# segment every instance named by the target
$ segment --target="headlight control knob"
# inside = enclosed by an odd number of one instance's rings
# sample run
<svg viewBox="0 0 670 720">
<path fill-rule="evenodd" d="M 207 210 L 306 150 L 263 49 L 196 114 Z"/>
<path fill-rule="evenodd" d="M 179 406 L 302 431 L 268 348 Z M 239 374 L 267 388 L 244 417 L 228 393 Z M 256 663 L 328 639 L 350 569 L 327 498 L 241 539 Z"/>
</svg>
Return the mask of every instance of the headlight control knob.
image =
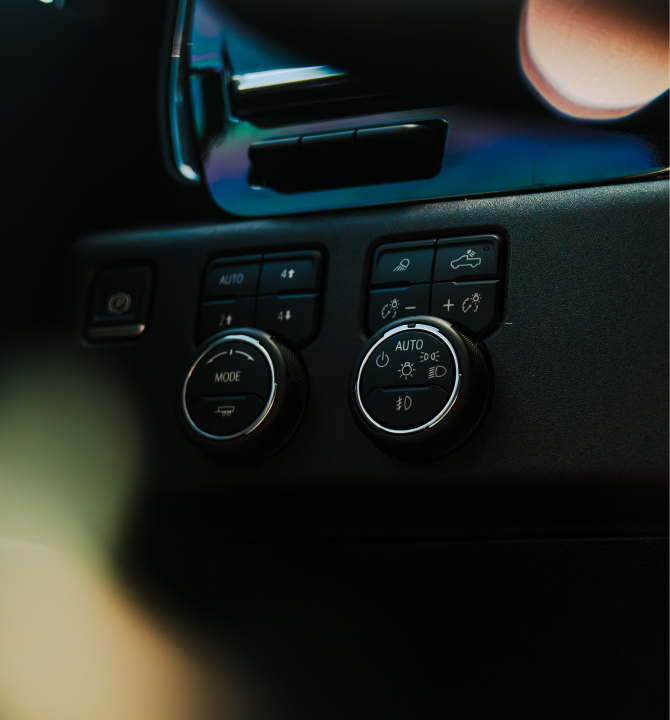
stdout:
<svg viewBox="0 0 670 720">
<path fill-rule="evenodd" d="M 248 464 L 261 461 L 279 449 L 296 430 L 305 409 L 307 397 L 307 382 L 304 369 L 297 355 L 264 332 L 249 329 L 227 331 L 207 344 L 189 370 L 182 389 L 181 408 L 185 427 L 190 437 L 204 452 L 218 460 L 232 464 Z"/>
<path fill-rule="evenodd" d="M 350 402 L 355 419 L 364 433 L 384 451 L 400 459 L 412 461 L 428 461 L 454 450 L 470 436 L 484 415 L 490 392 L 490 371 L 484 355 L 476 345 L 445 321 L 432 317 L 422 316 L 397 321 L 388 325 L 372 337 L 357 360 L 350 385 Z"/>
</svg>

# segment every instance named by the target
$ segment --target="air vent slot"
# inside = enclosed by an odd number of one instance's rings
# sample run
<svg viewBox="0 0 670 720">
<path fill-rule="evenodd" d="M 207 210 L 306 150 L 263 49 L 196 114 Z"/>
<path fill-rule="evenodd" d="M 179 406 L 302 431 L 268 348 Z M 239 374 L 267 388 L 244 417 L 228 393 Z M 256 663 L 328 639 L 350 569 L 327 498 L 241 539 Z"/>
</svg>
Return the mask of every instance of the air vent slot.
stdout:
<svg viewBox="0 0 670 720">
<path fill-rule="evenodd" d="M 440 172 L 447 133 L 447 123 L 441 120 L 431 120 L 426 122 L 355 129 L 337 132 L 269 139 L 251 145 L 249 149 L 251 168 L 248 178 L 250 185 L 270 188 L 281 193 L 294 193 L 433 178 Z"/>
</svg>

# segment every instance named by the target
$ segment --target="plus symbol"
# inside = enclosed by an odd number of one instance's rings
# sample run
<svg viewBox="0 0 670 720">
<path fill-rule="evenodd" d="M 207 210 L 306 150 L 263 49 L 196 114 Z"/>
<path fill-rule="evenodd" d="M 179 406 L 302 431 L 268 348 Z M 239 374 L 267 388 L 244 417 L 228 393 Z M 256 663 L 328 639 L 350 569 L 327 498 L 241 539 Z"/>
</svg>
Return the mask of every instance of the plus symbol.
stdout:
<svg viewBox="0 0 670 720">
<path fill-rule="evenodd" d="M 453 308 L 453 302 L 452 304 L 449 298 L 448 301 L 448 302 L 442 306 L 447 308 L 447 311 L 449 311 L 452 306 Z"/>
</svg>

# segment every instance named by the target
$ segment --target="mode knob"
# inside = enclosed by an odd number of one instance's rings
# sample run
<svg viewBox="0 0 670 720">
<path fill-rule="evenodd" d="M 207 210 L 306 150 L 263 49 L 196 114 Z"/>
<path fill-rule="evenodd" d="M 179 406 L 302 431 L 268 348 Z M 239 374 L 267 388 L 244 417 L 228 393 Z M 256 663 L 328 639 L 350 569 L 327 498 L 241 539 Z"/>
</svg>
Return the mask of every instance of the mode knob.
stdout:
<svg viewBox="0 0 670 720">
<path fill-rule="evenodd" d="M 209 455 L 219 460 L 233 464 L 244 464 L 261 461 L 276 451 L 287 442 L 298 426 L 306 405 L 307 395 L 307 383 L 304 369 L 297 355 L 267 334 L 253 329 L 230 330 L 206 345 L 188 371 L 182 390 L 181 405 L 185 427 L 192 440 Z"/>
<path fill-rule="evenodd" d="M 485 413 L 490 392 L 490 371 L 485 357 L 479 347 L 445 321 L 437 318 L 420 316 L 391 323 L 374 335 L 366 345 L 356 363 L 350 386 L 350 402 L 355 419 L 365 434 L 385 452 L 404 460 L 426 461 L 455 450 L 472 434 Z"/>
</svg>

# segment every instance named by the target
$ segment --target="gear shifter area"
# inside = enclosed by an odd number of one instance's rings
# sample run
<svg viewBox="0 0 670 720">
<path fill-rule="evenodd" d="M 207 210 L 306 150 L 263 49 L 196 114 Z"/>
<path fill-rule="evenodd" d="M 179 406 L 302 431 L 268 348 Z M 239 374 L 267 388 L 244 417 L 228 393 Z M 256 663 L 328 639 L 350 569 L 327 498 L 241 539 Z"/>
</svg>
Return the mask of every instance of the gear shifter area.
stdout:
<svg viewBox="0 0 670 720">
<path fill-rule="evenodd" d="M 433 317 L 421 316 L 392 323 L 370 339 L 356 365 L 351 385 L 351 402 L 354 415 L 362 431 L 384 451 L 401 459 L 414 461 L 429 460 L 454 450 L 470 436 L 482 418 L 489 398 L 490 375 L 487 363 L 482 351 L 447 322 Z"/>
</svg>

